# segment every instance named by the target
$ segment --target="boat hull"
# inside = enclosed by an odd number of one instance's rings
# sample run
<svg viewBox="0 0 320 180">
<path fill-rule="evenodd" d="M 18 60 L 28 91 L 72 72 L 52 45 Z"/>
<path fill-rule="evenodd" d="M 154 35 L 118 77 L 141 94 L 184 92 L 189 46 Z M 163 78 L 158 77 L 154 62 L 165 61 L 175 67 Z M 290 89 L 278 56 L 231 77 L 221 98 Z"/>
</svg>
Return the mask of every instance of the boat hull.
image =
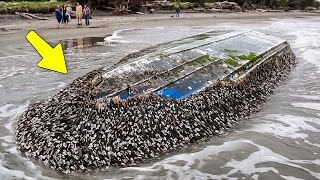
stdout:
<svg viewBox="0 0 320 180">
<path fill-rule="evenodd" d="M 77 79 L 56 95 L 47 99 L 31 105 L 18 121 L 16 136 L 18 149 L 28 157 L 40 160 L 52 168 L 68 173 L 72 171 L 82 171 L 106 166 L 131 165 L 159 156 L 164 153 L 177 148 L 224 132 L 235 125 L 243 118 L 258 110 L 260 105 L 265 101 L 279 83 L 287 77 L 295 63 L 295 57 L 288 43 L 283 42 L 270 49 L 259 54 L 254 61 L 231 72 L 222 71 L 207 78 L 206 82 L 196 87 L 192 86 L 193 91 L 180 91 L 181 94 L 168 91 L 164 94 L 164 89 L 172 89 L 179 90 L 178 85 L 183 84 L 180 88 L 189 86 L 194 79 L 187 81 L 190 75 L 185 74 L 162 82 L 161 86 L 152 86 L 144 91 L 138 89 L 135 95 L 119 98 L 119 94 L 125 90 L 121 88 L 109 92 L 98 98 L 96 97 L 103 89 L 106 74 L 111 74 L 109 70 L 99 69 Z M 218 60 L 209 60 L 207 64 L 219 65 Z M 140 87 L 139 84 L 145 79 L 144 77 L 133 87 Z M 170 99 L 165 97 L 166 93 L 171 95 Z M 198 72 L 196 68 L 191 75 Z M 152 78 L 154 73 L 147 77 Z M 216 78 L 219 73 L 221 78 Z"/>
</svg>

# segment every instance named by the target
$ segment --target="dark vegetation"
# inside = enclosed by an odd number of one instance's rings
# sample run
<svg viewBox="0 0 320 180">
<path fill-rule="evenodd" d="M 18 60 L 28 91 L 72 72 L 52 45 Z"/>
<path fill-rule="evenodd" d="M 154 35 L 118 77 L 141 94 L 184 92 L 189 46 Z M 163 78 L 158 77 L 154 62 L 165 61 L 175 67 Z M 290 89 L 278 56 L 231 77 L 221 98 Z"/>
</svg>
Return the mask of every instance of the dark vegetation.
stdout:
<svg viewBox="0 0 320 180">
<path fill-rule="evenodd" d="M 300 9 L 302 10 L 309 6 L 310 7 L 314 7 L 318 8 L 320 4 L 318 1 L 314 0 L 229 0 L 229 2 L 234 2 L 238 4 L 240 6 L 242 6 L 246 3 L 247 4 L 254 4 L 260 7 L 265 8 L 263 7 L 274 9 L 282 8 L 286 7 L 290 9 Z M 127 5 L 128 3 L 128 7 L 135 8 L 140 8 L 141 6 L 152 2 L 153 1 L 143 0 L 91 0 L 78 0 L 84 3 L 88 3 L 93 5 L 94 6 L 98 7 L 113 6 Z M 183 3 L 188 3 L 186 2 L 194 3 L 196 8 L 197 7 L 204 7 L 206 2 L 207 3 L 211 3 L 216 2 L 223 1 L 225 0 L 175 0 L 170 2 Z"/>
<path fill-rule="evenodd" d="M 52 3 L 48 3 L 48 0 L 1 0 L 5 2 L 15 2 L 14 5 L 11 3 L 8 4 L 0 2 L 0 13 L 14 13 L 15 11 L 22 12 L 33 12 L 46 13 L 53 12 L 56 6 L 62 5 L 64 3 L 73 4 L 74 6 L 76 2 L 80 2 L 82 4 L 87 4 L 94 10 L 99 10 L 112 12 L 114 14 L 126 14 L 132 12 L 146 12 L 151 10 L 149 9 L 155 9 L 155 4 L 159 9 L 170 10 L 174 10 L 177 5 L 179 5 L 181 9 L 186 9 L 202 7 L 206 8 L 206 3 L 211 3 L 225 1 L 223 0 L 172 0 L 164 5 L 158 2 L 154 3 L 153 1 L 149 0 L 70 0 L 66 1 L 58 0 L 58 2 Z M 273 9 L 290 10 L 297 9 L 304 10 L 319 8 L 320 3 L 316 0 L 229 0 L 229 2 L 234 2 L 238 4 L 243 10 L 247 9 L 243 7 L 253 7 L 253 9 Z"/>
<path fill-rule="evenodd" d="M 245 3 L 250 4 L 254 4 L 258 6 L 259 7 L 263 7 L 272 8 L 276 9 L 286 7 L 290 9 L 298 9 L 303 10 L 307 7 L 312 7 L 319 8 L 320 4 L 320 2 L 319 2 L 315 0 L 227 0 L 230 2 L 234 2 L 238 4 L 239 6 L 243 6 Z M 198 6 L 204 6 L 205 2 L 206 3 L 220 2 L 217 0 L 180 0 L 180 2 L 187 2 L 194 3 Z M 224 0 L 220 0 L 221 1 L 225 1 Z"/>
<path fill-rule="evenodd" d="M 64 1 L 52 2 L 37 0 L 39 1 L 34 0 L 32 1 L 14 1 L 16 2 L 8 1 L 11 3 L 5 3 L 5 4 L 0 2 L 0 14 L 14 14 L 15 12 L 19 12 L 38 13 L 42 13 L 47 14 L 45 13 L 50 13 L 54 12 L 56 7 L 58 6 L 62 6 L 65 2 Z M 4 0 L 7 1 L 9 0 Z"/>
</svg>

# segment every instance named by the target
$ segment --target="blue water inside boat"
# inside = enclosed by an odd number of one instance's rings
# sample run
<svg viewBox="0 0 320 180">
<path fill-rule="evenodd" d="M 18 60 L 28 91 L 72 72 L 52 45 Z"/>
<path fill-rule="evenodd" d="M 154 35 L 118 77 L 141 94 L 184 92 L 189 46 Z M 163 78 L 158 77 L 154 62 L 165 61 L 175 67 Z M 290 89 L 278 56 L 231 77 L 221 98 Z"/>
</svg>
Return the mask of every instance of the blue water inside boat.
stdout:
<svg viewBox="0 0 320 180">
<path fill-rule="evenodd" d="M 235 71 L 236 72 L 233 72 L 226 76 L 225 78 L 231 78 L 237 74 L 239 73 Z"/>
<path fill-rule="evenodd" d="M 169 85 L 158 89 L 153 92 L 158 95 L 159 94 L 165 98 L 171 98 L 179 100 L 179 99 L 183 99 L 187 97 L 196 92 L 206 85 L 208 81 L 208 79 L 204 79 L 203 77 L 197 77 L 199 78 L 185 79 L 181 80 L 173 83 Z M 121 99 L 125 99 L 129 97 L 136 95 L 127 91 L 123 91 L 116 95 Z M 103 95 L 101 96 L 96 96 L 95 98 L 96 100 L 103 97 Z M 103 103 L 107 103 L 107 101 L 103 99 Z"/>
<path fill-rule="evenodd" d="M 166 87 L 158 89 L 159 90 L 153 91 L 156 93 L 154 94 L 159 94 L 164 97 L 167 98 L 171 98 L 179 100 L 179 99 L 183 99 L 187 97 L 204 87 L 207 82 L 206 80 L 193 80 L 187 79 L 189 80 L 186 80 L 175 82 Z"/>
<path fill-rule="evenodd" d="M 209 76 L 211 75 L 205 76 L 195 75 L 189 78 L 185 78 L 178 81 L 172 83 L 166 86 L 160 88 L 154 91 L 155 94 L 163 96 L 165 98 L 172 98 L 178 100 L 183 99 L 188 97 L 199 90 L 205 86 L 212 77 Z M 126 90 L 117 94 L 117 97 L 118 95 L 120 99 L 125 99 L 141 93 L 141 92 L 136 93 L 138 94 L 134 94 Z M 226 78 L 230 78 L 236 75 L 237 73 L 238 72 L 233 72 L 224 77 Z M 104 95 L 100 95 L 102 96 L 96 96 L 95 98 L 96 100 L 102 97 L 104 97 Z M 103 103 L 107 103 L 107 101 L 103 99 Z"/>
</svg>

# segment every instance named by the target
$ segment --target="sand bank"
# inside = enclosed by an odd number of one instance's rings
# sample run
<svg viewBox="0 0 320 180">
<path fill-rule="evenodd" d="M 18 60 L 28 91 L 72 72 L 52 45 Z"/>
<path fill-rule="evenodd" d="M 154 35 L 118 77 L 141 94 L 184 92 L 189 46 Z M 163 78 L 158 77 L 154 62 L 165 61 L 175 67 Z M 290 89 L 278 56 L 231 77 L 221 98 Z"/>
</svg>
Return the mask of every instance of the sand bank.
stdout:
<svg viewBox="0 0 320 180">
<path fill-rule="evenodd" d="M 94 16 L 89 27 L 84 26 L 80 28 L 77 25 L 76 20 L 72 20 L 71 28 L 63 27 L 58 28 L 58 23 L 53 15 L 47 20 L 42 21 L 40 20 L 30 20 L 7 18 L 4 20 L 0 21 L 0 44 L 1 48 L 0 53 L 1 56 L 14 55 L 19 54 L 18 51 L 11 47 L 24 46 L 28 44 L 24 36 L 31 30 L 36 30 L 36 32 L 48 41 L 72 38 L 108 35 L 117 30 L 123 29 L 140 28 L 165 27 L 174 26 L 207 26 L 222 23 L 228 23 L 232 22 L 247 23 L 261 21 L 267 21 L 273 18 L 302 18 L 306 16 L 316 16 L 319 14 L 300 12 L 267 12 L 243 13 L 239 13 L 182 13 L 180 18 L 175 18 L 170 14 L 133 15 L 125 16 Z"/>
</svg>

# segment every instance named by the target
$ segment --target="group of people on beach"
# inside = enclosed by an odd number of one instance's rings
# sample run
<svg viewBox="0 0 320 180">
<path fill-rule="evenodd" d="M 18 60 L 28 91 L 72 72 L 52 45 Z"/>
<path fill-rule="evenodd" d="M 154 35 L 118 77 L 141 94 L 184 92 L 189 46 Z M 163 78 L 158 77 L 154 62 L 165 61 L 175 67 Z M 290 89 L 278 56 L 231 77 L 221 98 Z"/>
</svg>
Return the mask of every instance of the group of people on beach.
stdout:
<svg viewBox="0 0 320 180">
<path fill-rule="evenodd" d="M 68 25 L 69 29 L 71 26 L 71 21 L 72 7 L 69 5 L 64 5 L 61 7 L 57 7 L 55 12 L 56 18 L 59 24 L 58 23 L 58 27 L 59 29 L 59 25 L 62 24 Z M 89 26 L 89 19 L 91 18 L 90 13 L 91 13 L 90 8 L 86 5 L 85 4 L 83 9 L 79 2 L 78 1 L 76 8 L 76 13 L 75 11 L 77 22 L 78 20 L 78 26 L 82 25 L 82 17 L 84 17 L 86 26 Z"/>
</svg>

